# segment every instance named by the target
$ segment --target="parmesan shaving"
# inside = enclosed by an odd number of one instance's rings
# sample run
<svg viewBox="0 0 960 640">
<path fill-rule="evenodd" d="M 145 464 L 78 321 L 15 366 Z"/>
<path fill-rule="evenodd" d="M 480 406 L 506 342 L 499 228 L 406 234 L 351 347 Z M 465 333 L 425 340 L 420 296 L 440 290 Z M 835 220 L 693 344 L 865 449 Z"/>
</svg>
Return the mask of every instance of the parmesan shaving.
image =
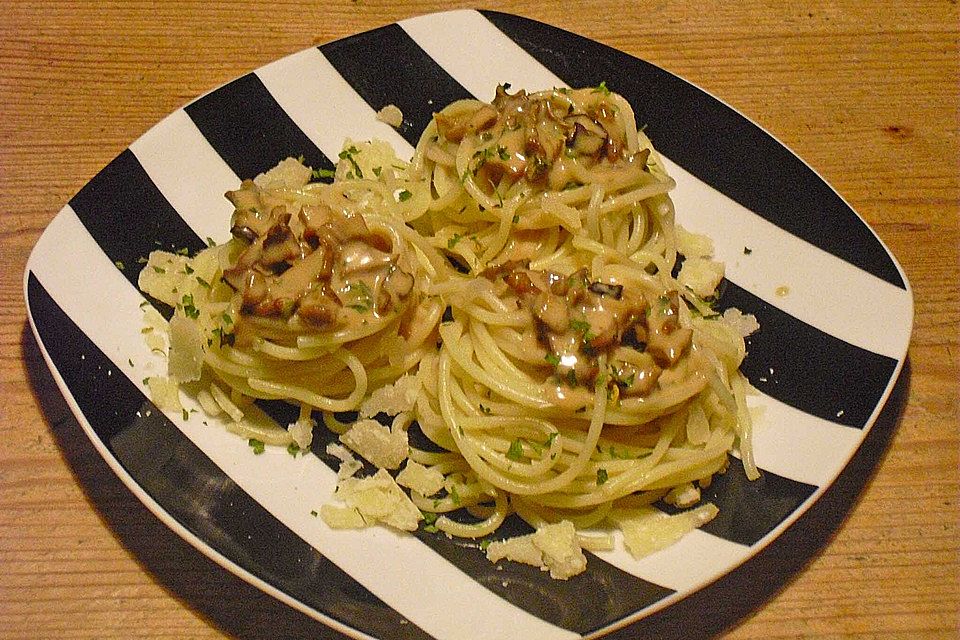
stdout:
<svg viewBox="0 0 960 640">
<path fill-rule="evenodd" d="M 689 289 L 702 299 L 714 294 L 724 274 L 724 264 L 700 257 L 687 257 L 682 265 L 677 279 L 680 285 Z"/>
<path fill-rule="evenodd" d="M 715 505 L 708 503 L 694 509 L 671 515 L 648 506 L 633 509 L 612 511 L 608 517 L 620 527 L 624 537 L 624 544 L 633 557 L 639 559 L 669 546 L 691 531 L 705 524 L 714 518 L 719 511 Z"/>
<path fill-rule="evenodd" d="M 404 375 L 392 384 L 388 384 L 374 390 L 370 397 L 361 404 L 359 412 L 361 418 L 372 418 L 381 412 L 391 416 L 412 410 L 415 404 L 421 386 L 419 377 L 415 375 Z"/>
<path fill-rule="evenodd" d="M 381 469 L 373 476 L 360 479 L 349 477 L 342 480 L 338 486 L 336 496 L 345 502 L 347 509 L 355 510 L 360 517 L 360 521 L 344 512 L 342 507 L 327 505 L 321 508 L 321 515 L 328 525 L 335 527 L 345 522 L 362 523 L 358 526 L 368 526 L 379 522 L 401 530 L 415 531 L 423 515 L 385 469 Z"/>
<path fill-rule="evenodd" d="M 313 429 L 316 424 L 314 420 L 308 418 L 299 420 L 290 424 L 287 429 L 293 440 L 301 450 L 305 451 L 309 450 L 313 437 Z"/>
<path fill-rule="evenodd" d="M 705 235 L 693 233 L 688 231 L 680 225 L 676 225 L 675 228 L 677 236 L 677 250 L 684 255 L 687 259 L 695 257 L 709 257 L 713 255 L 714 247 L 711 238 Z"/>
<path fill-rule="evenodd" d="M 168 375 L 182 383 L 199 380 L 201 375 L 204 358 L 203 346 L 205 338 L 196 322 L 176 314 L 169 323 L 169 335 L 170 343 L 168 355 Z"/>
<path fill-rule="evenodd" d="M 179 386 L 176 381 L 170 378 L 154 376 L 147 379 L 147 383 L 150 393 L 152 402 L 162 411 L 181 412 L 183 408 L 179 398 Z"/>
<path fill-rule="evenodd" d="M 264 173 L 260 174 L 254 178 L 254 182 L 260 189 L 297 189 L 307 184 L 310 180 L 312 171 L 295 158 L 286 158 L 273 168 Z"/>
<path fill-rule="evenodd" d="M 340 436 L 339 440 L 352 450 L 381 469 L 397 469 L 407 457 L 408 451 L 408 440 L 406 431 L 398 430 L 392 432 L 385 426 L 372 419 L 359 420 L 345 433 Z"/>
<path fill-rule="evenodd" d="M 431 496 L 439 492 L 444 485 L 444 475 L 435 469 L 428 468 L 412 460 L 408 459 L 404 468 L 397 476 L 396 481 L 402 486 L 409 488 L 423 496 Z"/>
<path fill-rule="evenodd" d="M 722 313 L 722 318 L 726 323 L 737 331 L 741 337 L 746 337 L 760 329 L 760 325 L 753 314 L 744 314 L 739 309 L 733 308 L 728 308 Z"/>
<path fill-rule="evenodd" d="M 403 119 L 402 111 L 396 106 L 392 104 L 388 104 L 377 112 L 376 119 L 389 125 L 394 128 L 398 128 L 402 125 Z"/>
<path fill-rule="evenodd" d="M 565 580 L 586 570 L 587 561 L 581 547 L 573 524 L 565 520 L 555 524 L 549 524 L 538 528 L 535 533 L 492 543 L 487 548 L 486 554 L 491 563 L 504 559 L 539 567 L 543 571 L 549 571 L 552 578 Z"/>
<path fill-rule="evenodd" d="M 329 443 L 326 448 L 326 453 L 339 459 L 340 463 L 338 471 L 338 479 L 343 479 L 355 475 L 362 467 L 362 463 L 357 460 L 346 447 L 336 443 Z"/>
</svg>

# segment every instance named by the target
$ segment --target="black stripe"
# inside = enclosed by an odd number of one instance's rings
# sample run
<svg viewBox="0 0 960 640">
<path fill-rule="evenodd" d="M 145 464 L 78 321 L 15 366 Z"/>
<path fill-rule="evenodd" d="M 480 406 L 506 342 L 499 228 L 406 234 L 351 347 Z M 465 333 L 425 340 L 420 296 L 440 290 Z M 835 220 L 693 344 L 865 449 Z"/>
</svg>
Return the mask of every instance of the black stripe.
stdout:
<svg viewBox="0 0 960 640">
<path fill-rule="evenodd" d="M 172 424 L 108 359 L 53 300 L 32 272 L 28 279 L 28 301 L 39 338 L 83 414 L 99 438 L 136 482 L 171 516 L 223 556 L 301 602 L 353 628 L 374 636 L 418 640 L 427 640 L 432 637 L 410 623 L 287 528 L 245 492 Z"/>
<path fill-rule="evenodd" d="M 789 479 L 761 469 L 761 478 L 752 481 L 747 478 L 741 461 L 731 457 L 727 471 L 714 476 L 709 487 L 702 491 L 702 502 L 714 503 L 719 509 L 719 515 L 700 529 L 729 541 L 752 546 L 779 525 L 807 500 L 818 487 Z M 657 506 L 668 513 L 676 513 L 680 510 L 661 501 Z"/>
<path fill-rule="evenodd" d="M 733 307 L 755 315 L 761 328 L 747 339 L 748 355 L 740 368 L 753 384 L 765 393 L 804 412 L 847 426 L 863 428 L 880 402 L 896 369 L 897 361 L 850 344 L 799 320 L 726 280 L 717 306 L 720 311 Z"/>
<path fill-rule="evenodd" d="M 303 156 L 305 163 L 315 169 L 333 169 L 333 164 L 297 126 L 272 96 L 257 76 L 252 73 L 235 80 L 187 105 L 184 109 L 214 149 L 241 179 L 249 179 L 272 168 L 285 158 Z"/>
<path fill-rule="evenodd" d="M 906 288 L 901 275 L 879 240 L 837 193 L 785 147 L 747 119 L 698 88 L 649 63 L 583 37 L 526 18 L 490 11 L 480 12 L 510 38 L 571 87 L 594 86 L 602 81 L 629 100 L 640 123 L 645 123 L 656 147 L 680 166 L 755 213 L 804 240 L 900 288 Z"/>
<path fill-rule="evenodd" d="M 420 48 L 398 24 L 392 24 L 371 31 L 323 45 L 319 49 L 342 76 L 372 108 L 378 110 L 389 104 L 398 106 L 403 114 L 403 123 L 398 131 L 410 144 L 415 146 L 422 132 L 436 111 L 456 100 L 473 97 Z M 376 57 L 376 64 L 371 64 L 371 55 Z"/>
<path fill-rule="evenodd" d="M 170 251 L 187 250 L 192 254 L 205 246 L 153 183 L 133 153 L 128 148 L 106 166 L 71 199 L 70 205 L 82 223 L 103 251 L 122 271 L 125 276 L 135 287 L 143 259 L 152 251 L 159 249 Z"/>
</svg>

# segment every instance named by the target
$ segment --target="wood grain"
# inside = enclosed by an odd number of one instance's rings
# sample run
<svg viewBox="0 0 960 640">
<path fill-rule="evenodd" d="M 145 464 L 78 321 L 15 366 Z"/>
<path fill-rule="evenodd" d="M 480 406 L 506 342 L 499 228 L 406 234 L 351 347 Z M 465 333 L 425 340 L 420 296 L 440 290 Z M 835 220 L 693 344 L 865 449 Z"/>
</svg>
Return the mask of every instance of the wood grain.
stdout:
<svg viewBox="0 0 960 640">
<path fill-rule="evenodd" d="M 747 2 L 582 1 L 574 4 L 516 0 L 490 7 L 527 16 L 595 39 L 655 63 L 701 86 L 765 127 L 814 167 L 862 214 L 904 266 L 917 301 L 904 408 L 881 463 L 846 518 L 839 505 L 835 531 L 807 532 L 818 551 L 789 581 L 777 576 L 744 587 L 743 602 L 705 602 L 703 610 L 718 621 L 690 633 L 735 638 L 956 638 L 960 597 L 958 514 L 960 261 L 958 257 L 960 189 L 958 9 L 955 1 L 871 2 L 840 0 L 807 3 Z M 232 577 L 169 532 L 121 486 L 79 431 L 28 330 L 21 277 L 30 249 L 53 216 L 88 179 L 155 122 L 197 95 L 285 54 L 407 17 L 469 4 L 407 0 L 300 2 L 4 2 L 0 31 L 0 398 L 0 638 L 241 638 L 334 637 L 325 628 Z"/>
</svg>

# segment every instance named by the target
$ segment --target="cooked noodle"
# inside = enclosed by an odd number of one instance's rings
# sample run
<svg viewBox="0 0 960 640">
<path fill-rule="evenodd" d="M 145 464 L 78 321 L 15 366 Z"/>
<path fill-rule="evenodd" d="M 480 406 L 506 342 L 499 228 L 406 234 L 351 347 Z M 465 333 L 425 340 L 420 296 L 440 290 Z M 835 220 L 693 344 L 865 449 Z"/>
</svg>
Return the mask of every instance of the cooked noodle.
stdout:
<svg viewBox="0 0 960 640">
<path fill-rule="evenodd" d="M 170 374 L 181 382 L 200 379 L 241 408 L 252 399 L 282 399 L 302 407 L 298 427 L 268 433 L 270 443 L 308 445 L 313 414 L 349 444 L 352 427 L 335 419 L 334 412 L 359 411 L 364 419 L 382 410 L 396 416 L 391 427 L 364 426 L 381 439 L 400 438 L 401 455 L 443 481 L 430 496 L 411 489 L 409 496 L 437 530 L 470 539 L 491 535 L 512 512 L 536 527 L 567 520 L 583 531 L 662 499 L 684 506 L 698 502 L 700 489 L 727 466 L 729 452 L 737 450 L 749 478 L 758 477 L 750 446 L 750 415 L 744 398 L 750 386 L 738 370 L 745 353 L 741 330 L 709 307 L 722 271 L 706 254 L 692 256 L 676 226 L 669 191 L 675 186 L 624 98 L 599 88 L 510 94 L 501 86 L 492 104 L 463 99 L 442 109 L 423 132 L 410 163 L 398 161 L 384 143 L 346 143 L 332 184 L 293 159 L 228 194 L 235 207 L 230 244 L 211 248 L 192 259 L 155 252 L 141 277 L 141 289 L 175 307 L 175 315 L 197 321 L 204 369 Z M 377 403 L 402 381 L 412 380 L 406 400 L 390 410 Z M 433 446 L 408 446 L 407 433 L 414 423 Z M 706 267 L 707 276 L 677 264 L 680 256 Z M 604 547 L 608 542 L 580 534 L 583 546 Z M 238 432 L 263 439 L 263 432 L 233 425 Z M 183 347 L 171 330 L 171 356 Z"/>
</svg>

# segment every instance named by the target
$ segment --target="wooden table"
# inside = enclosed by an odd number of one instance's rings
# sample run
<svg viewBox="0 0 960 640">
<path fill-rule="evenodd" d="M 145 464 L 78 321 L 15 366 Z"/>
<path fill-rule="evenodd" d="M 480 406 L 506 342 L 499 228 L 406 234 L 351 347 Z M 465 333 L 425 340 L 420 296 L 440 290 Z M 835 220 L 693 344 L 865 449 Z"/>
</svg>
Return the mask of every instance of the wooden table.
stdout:
<svg viewBox="0 0 960 640">
<path fill-rule="evenodd" d="M 916 311 L 903 413 L 882 462 L 847 517 L 839 510 L 835 525 L 808 542 L 818 548 L 793 578 L 745 587 L 744 603 L 708 608 L 713 621 L 691 635 L 721 633 L 731 638 L 844 637 L 957 638 L 958 612 L 958 282 L 958 170 L 958 9 L 955 1 L 903 3 L 844 0 L 805 3 L 619 2 L 592 0 L 564 4 L 516 0 L 497 7 L 583 34 L 659 65 L 700 85 L 768 129 L 820 172 L 861 213 L 900 260 L 914 288 Z M 0 436 L 0 638 L 244 638 L 327 637 L 325 628 L 228 575 L 176 537 L 132 498 L 82 436 L 48 373 L 25 319 L 21 276 L 29 251 L 51 218 L 88 179 L 154 123 L 196 95 L 285 54 L 417 14 L 452 7 L 461 3 L 361 0 L 306 3 L 230 2 L 27 2 L 5 1 L 0 22 Z"/>
</svg>

